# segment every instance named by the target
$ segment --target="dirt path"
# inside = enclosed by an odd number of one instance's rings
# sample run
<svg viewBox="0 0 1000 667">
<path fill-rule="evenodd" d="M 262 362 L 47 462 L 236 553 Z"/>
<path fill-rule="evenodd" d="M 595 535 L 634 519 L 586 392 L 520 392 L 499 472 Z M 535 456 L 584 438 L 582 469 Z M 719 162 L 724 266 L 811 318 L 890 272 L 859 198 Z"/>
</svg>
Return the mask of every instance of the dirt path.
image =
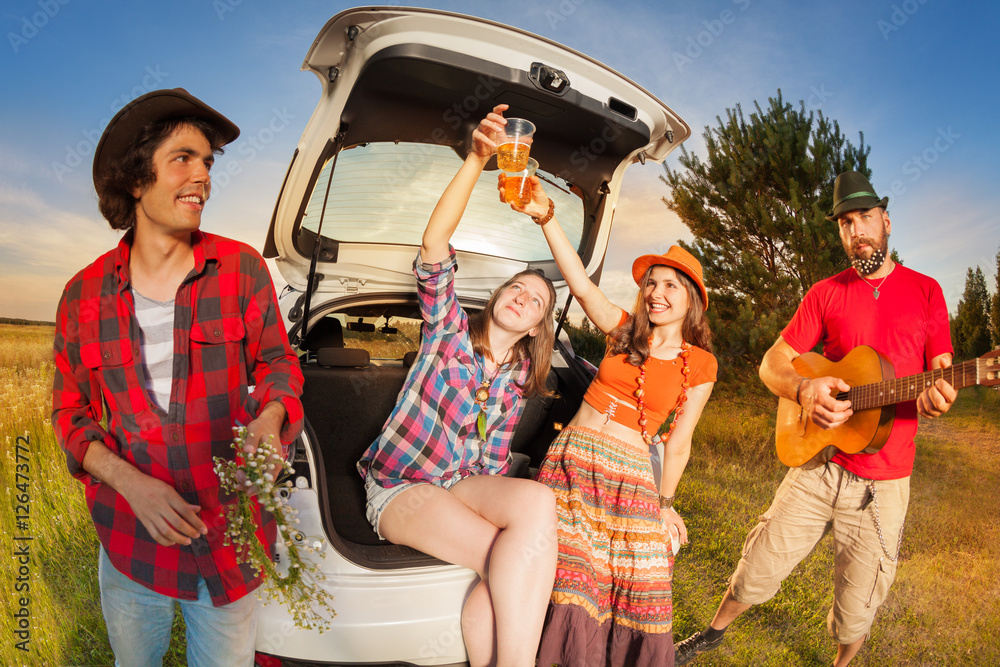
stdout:
<svg viewBox="0 0 1000 667">
<path fill-rule="evenodd" d="M 968 396 L 961 394 L 953 410 L 940 418 L 932 419 L 921 418 L 918 437 L 927 437 L 965 444 L 981 452 L 995 454 L 1000 453 L 1000 414 L 994 408 L 996 401 L 977 401 L 974 394 Z"/>
</svg>

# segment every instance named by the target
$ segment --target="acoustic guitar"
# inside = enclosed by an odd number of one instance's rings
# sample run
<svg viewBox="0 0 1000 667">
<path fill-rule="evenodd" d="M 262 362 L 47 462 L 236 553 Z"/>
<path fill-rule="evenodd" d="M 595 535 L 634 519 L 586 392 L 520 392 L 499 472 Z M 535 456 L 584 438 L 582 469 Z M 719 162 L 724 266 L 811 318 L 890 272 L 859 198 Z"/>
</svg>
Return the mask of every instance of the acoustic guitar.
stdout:
<svg viewBox="0 0 1000 667">
<path fill-rule="evenodd" d="M 795 401 L 779 398 L 776 427 L 776 448 L 780 461 L 791 468 L 810 463 L 818 465 L 830 460 L 838 451 L 851 454 L 877 452 L 887 441 L 895 415 L 895 404 L 916 399 L 923 391 L 941 377 L 957 390 L 973 385 L 1000 386 L 1000 350 L 995 350 L 977 359 L 903 378 L 895 378 L 892 362 L 869 346 L 858 346 L 838 362 L 832 362 L 817 353 L 807 352 L 793 360 L 793 365 L 800 375 L 810 379 L 828 376 L 842 378 L 852 389 L 836 394 L 837 400 L 849 400 L 854 413 L 842 426 L 828 430 L 816 425 Z"/>
</svg>

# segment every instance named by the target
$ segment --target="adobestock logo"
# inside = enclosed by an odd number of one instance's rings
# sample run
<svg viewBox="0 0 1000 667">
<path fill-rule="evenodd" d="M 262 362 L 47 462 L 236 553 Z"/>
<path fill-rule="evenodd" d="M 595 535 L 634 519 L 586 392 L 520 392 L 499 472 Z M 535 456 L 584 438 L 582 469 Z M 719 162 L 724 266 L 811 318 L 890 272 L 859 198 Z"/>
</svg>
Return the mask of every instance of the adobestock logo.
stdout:
<svg viewBox="0 0 1000 667">
<path fill-rule="evenodd" d="M 550 9 L 545 11 L 545 16 L 549 23 L 551 29 L 556 29 L 558 24 L 563 22 L 575 12 L 579 6 L 583 4 L 586 0 L 562 0 L 558 3 L 556 12 Z"/>
<path fill-rule="evenodd" d="M 921 7 L 922 5 L 926 4 L 927 0 L 905 0 L 900 4 L 894 4 L 891 6 L 892 12 L 890 13 L 889 20 L 879 19 L 876 24 L 882 36 L 884 41 L 888 41 L 893 33 L 898 32 Z"/>
<path fill-rule="evenodd" d="M 285 130 L 296 116 L 288 112 L 287 107 L 280 109 L 272 108 L 272 115 L 269 121 L 255 133 L 242 134 L 235 152 L 239 157 L 232 160 L 227 160 L 224 170 L 217 170 L 212 173 L 212 186 L 214 191 L 218 192 L 228 186 L 234 177 L 240 175 L 245 167 L 254 161 L 277 136 Z"/>
<path fill-rule="evenodd" d="M 929 171 L 945 151 L 946 152 L 963 136 L 953 131 L 952 126 L 945 128 L 939 127 L 935 138 L 928 146 L 918 153 L 913 154 L 910 159 L 903 163 L 901 170 L 904 175 L 909 176 L 909 182 L 913 184 L 920 180 L 925 173 Z M 891 194 L 897 197 L 906 193 L 908 189 L 903 179 L 897 179 L 892 182 L 890 189 Z"/>
<path fill-rule="evenodd" d="M 464 121 L 471 117 L 480 115 L 484 103 L 493 101 L 493 96 L 499 85 L 498 81 L 485 75 L 480 75 L 478 79 L 479 83 L 474 90 L 460 102 L 454 103 L 451 108 L 445 111 L 441 119 L 453 129 L 458 129 Z M 436 142 L 444 139 L 443 132 L 434 131 L 431 138 Z"/>
<path fill-rule="evenodd" d="M 726 27 L 732 24 L 736 21 L 737 14 L 731 9 L 723 9 L 717 18 L 710 20 L 705 20 L 701 23 L 705 29 L 688 38 L 683 53 L 675 51 L 671 54 L 678 72 L 683 72 L 684 68 L 705 53 L 725 31 Z M 732 0 L 732 4 L 736 5 L 741 11 L 745 11 L 751 4 L 751 0 Z"/>
<path fill-rule="evenodd" d="M 588 144 L 579 146 L 570 156 L 570 161 L 579 174 L 584 171 L 603 154 L 614 143 L 624 130 L 623 126 L 606 124 L 600 133 L 592 138 Z M 565 180 L 572 182 L 573 178 L 571 174 L 562 175 Z"/>
<path fill-rule="evenodd" d="M 62 6 L 68 4 L 69 0 L 38 0 L 37 5 L 40 10 L 30 15 L 26 15 L 21 18 L 21 28 L 18 33 L 8 32 L 7 37 L 15 54 L 32 39 L 58 14 Z"/>
<path fill-rule="evenodd" d="M 236 7 L 242 4 L 242 0 L 214 0 L 212 6 L 216 13 L 220 22 L 224 20 L 226 14 L 235 11 Z"/>
<path fill-rule="evenodd" d="M 402 157 L 395 169 L 384 173 L 384 182 L 389 186 L 398 181 L 411 179 L 425 169 L 425 158 L 435 154 L 435 146 L 444 145 L 448 137 L 446 127 L 456 130 L 465 122 L 482 114 L 484 106 L 489 109 L 494 96 L 500 85 L 500 81 L 486 75 L 477 76 L 478 84 L 467 96 L 444 111 L 441 117 L 442 124 L 434 128 L 423 141 L 414 142 L 415 152 Z"/>
</svg>

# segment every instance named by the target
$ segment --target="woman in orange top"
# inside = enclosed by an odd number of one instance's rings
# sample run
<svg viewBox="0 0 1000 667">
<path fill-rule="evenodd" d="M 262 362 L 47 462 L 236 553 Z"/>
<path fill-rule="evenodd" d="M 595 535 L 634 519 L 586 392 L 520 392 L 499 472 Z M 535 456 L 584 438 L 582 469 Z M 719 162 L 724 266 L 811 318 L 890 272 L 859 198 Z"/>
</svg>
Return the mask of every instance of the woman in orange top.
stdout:
<svg viewBox="0 0 1000 667">
<path fill-rule="evenodd" d="M 672 541 L 687 542 L 686 526 L 672 506 L 674 492 L 688 460 L 694 430 L 716 380 L 717 363 L 711 352 L 711 335 L 705 316 L 708 300 L 699 262 L 686 250 L 674 245 L 664 254 L 637 257 L 631 271 L 640 289 L 630 313 L 612 303 L 587 274 L 580 258 L 554 217 L 554 207 L 537 178 L 532 176 L 532 201 L 524 207 L 511 206 L 539 223 L 560 270 L 590 321 L 609 337 L 606 354 L 577 414 L 551 445 L 537 479 L 552 488 L 557 498 L 559 553 L 556 578 L 540 647 L 538 665 L 595 665 L 611 665 L 673 665 L 671 580 L 674 556 Z M 656 486 L 650 459 L 650 446 L 671 411 L 676 416 L 662 436 L 664 451 L 660 491 Z"/>
</svg>

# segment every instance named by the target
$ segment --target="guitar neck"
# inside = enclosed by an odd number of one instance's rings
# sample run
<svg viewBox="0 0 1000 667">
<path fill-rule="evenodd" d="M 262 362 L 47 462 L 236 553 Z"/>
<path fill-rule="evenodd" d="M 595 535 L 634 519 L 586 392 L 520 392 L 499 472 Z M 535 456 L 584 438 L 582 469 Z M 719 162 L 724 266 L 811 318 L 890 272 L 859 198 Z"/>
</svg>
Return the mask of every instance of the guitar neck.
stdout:
<svg viewBox="0 0 1000 667">
<path fill-rule="evenodd" d="M 856 386 L 847 391 L 838 393 L 838 400 L 851 400 L 852 410 L 862 410 L 914 400 L 926 389 L 939 379 L 943 379 L 957 390 L 980 383 L 984 377 L 979 374 L 985 370 L 985 359 L 975 359 L 941 369 L 937 369 L 919 374 L 880 382 Z"/>
</svg>

